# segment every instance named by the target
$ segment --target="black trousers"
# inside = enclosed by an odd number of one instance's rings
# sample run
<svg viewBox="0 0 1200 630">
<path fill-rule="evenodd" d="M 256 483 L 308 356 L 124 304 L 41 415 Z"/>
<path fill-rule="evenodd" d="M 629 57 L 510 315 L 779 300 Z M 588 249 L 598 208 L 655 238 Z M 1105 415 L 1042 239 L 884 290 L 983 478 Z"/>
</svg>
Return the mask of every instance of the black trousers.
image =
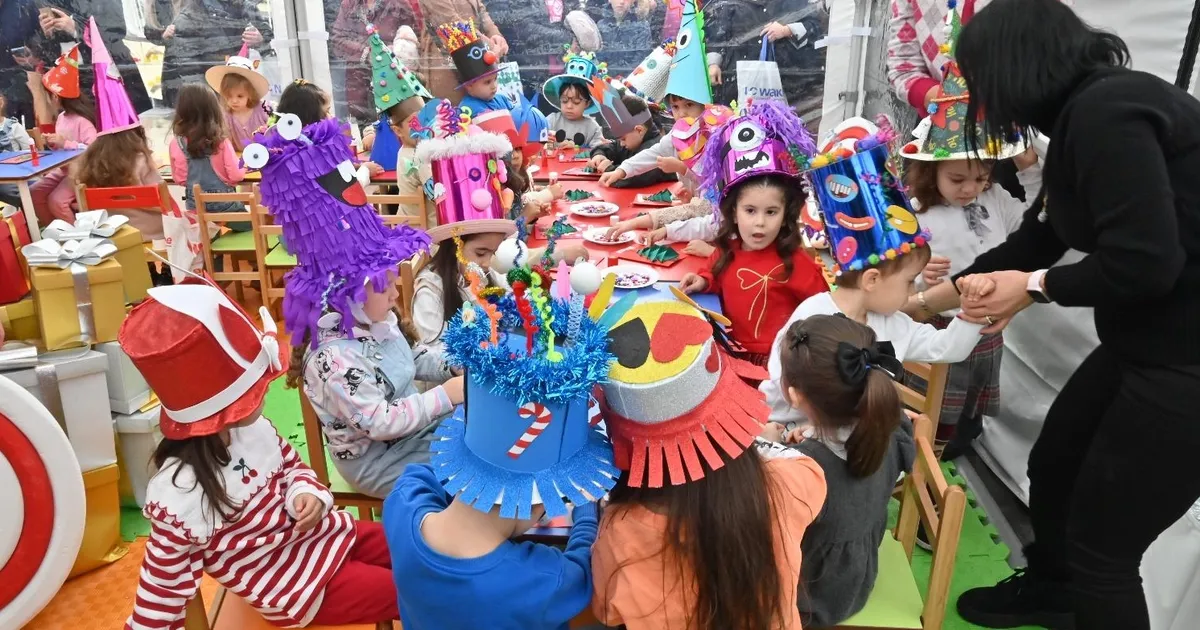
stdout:
<svg viewBox="0 0 1200 630">
<path fill-rule="evenodd" d="M 1043 429 L 1031 453 L 1029 464 L 1031 518 L 1036 541 L 1026 550 L 1031 574 L 1047 579 L 1071 584 L 1077 629 L 1150 630 L 1139 570 L 1142 555 L 1159 534 L 1182 516 L 1200 494 L 1200 366 L 1150 366 L 1130 364 L 1100 346 L 1081 364 L 1051 406 Z"/>
</svg>

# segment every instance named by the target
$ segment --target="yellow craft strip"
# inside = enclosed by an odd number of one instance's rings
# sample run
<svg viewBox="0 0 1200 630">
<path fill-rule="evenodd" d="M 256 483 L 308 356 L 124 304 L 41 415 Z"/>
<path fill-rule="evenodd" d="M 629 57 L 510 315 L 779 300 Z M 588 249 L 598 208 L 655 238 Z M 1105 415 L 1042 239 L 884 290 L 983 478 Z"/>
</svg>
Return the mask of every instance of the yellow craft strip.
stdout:
<svg viewBox="0 0 1200 630">
<path fill-rule="evenodd" d="M 601 285 L 594 298 L 589 308 L 589 317 L 594 320 L 598 320 L 606 308 L 614 292 L 616 280 L 616 274 L 609 274 L 604 277 Z"/>
</svg>

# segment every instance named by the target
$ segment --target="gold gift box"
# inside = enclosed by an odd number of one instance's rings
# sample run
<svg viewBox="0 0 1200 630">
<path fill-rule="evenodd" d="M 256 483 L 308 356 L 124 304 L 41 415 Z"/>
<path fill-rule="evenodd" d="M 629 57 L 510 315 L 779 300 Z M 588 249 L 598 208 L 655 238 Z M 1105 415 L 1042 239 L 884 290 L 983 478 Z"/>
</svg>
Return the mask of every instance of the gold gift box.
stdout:
<svg viewBox="0 0 1200 630">
<path fill-rule="evenodd" d="M 139 230 L 128 225 L 123 225 L 110 239 L 118 249 L 117 253 L 112 257 L 122 266 L 125 298 L 129 303 L 136 303 L 145 299 L 152 283 L 146 258 L 142 235 Z"/>
<path fill-rule="evenodd" d="M 68 577 L 73 577 L 113 562 L 127 554 L 128 548 L 123 543 L 120 536 L 120 510 L 118 489 L 119 471 L 117 464 L 113 464 L 83 473 L 86 502 L 86 518 L 83 539 L 74 564 Z"/>
<path fill-rule="evenodd" d="M 32 267 L 31 272 L 31 281 L 41 335 L 47 350 L 56 350 L 80 344 L 80 322 L 71 269 Z M 126 315 L 122 265 L 115 260 L 110 259 L 87 268 L 95 330 L 92 343 L 101 343 L 115 341 L 120 327 Z M 144 260 L 139 263 L 145 269 Z"/>
<path fill-rule="evenodd" d="M 0 328 L 3 328 L 5 340 L 19 340 L 24 341 L 35 340 L 40 337 L 38 320 L 34 300 L 30 295 L 19 301 L 5 305 L 0 305 Z"/>
</svg>

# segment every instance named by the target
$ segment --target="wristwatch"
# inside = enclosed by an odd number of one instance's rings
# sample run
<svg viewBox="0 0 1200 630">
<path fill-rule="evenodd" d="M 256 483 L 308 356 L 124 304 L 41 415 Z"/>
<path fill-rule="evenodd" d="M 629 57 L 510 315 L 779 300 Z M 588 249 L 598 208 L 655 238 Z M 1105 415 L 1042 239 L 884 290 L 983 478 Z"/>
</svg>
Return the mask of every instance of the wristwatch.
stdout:
<svg viewBox="0 0 1200 630">
<path fill-rule="evenodd" d="M 1029 280 L 1027 286 L 1027 293 L 1034 302 L 1041 303 L 1051 303 L 1052 301 L 1042 287 L 1042 280 L 1048 270 L 1043 269 L 1030 273 Z"/>
</svg>

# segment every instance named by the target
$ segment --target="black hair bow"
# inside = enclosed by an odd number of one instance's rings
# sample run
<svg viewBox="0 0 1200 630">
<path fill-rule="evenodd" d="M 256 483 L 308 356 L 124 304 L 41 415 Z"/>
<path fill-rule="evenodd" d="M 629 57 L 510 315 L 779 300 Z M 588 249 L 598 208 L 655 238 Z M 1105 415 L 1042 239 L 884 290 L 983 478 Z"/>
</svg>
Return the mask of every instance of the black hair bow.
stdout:
<svg viewBox="0 0 1200 630">
<path fill-rule="evenodd" d="M 870 369 L 880 369 L 887 373 L 892 380 L 900 380 L 904 373 L 902 362 L 896 358 L 894 348 L 890 342 L 878 342 L 867 348 L 861 348 L 846 342 L 839 342 L 837 349 L 837 364 L 840 378 L 847 384 L 853 387 L 862 387 L 865 383 Z"/>
</svg>

